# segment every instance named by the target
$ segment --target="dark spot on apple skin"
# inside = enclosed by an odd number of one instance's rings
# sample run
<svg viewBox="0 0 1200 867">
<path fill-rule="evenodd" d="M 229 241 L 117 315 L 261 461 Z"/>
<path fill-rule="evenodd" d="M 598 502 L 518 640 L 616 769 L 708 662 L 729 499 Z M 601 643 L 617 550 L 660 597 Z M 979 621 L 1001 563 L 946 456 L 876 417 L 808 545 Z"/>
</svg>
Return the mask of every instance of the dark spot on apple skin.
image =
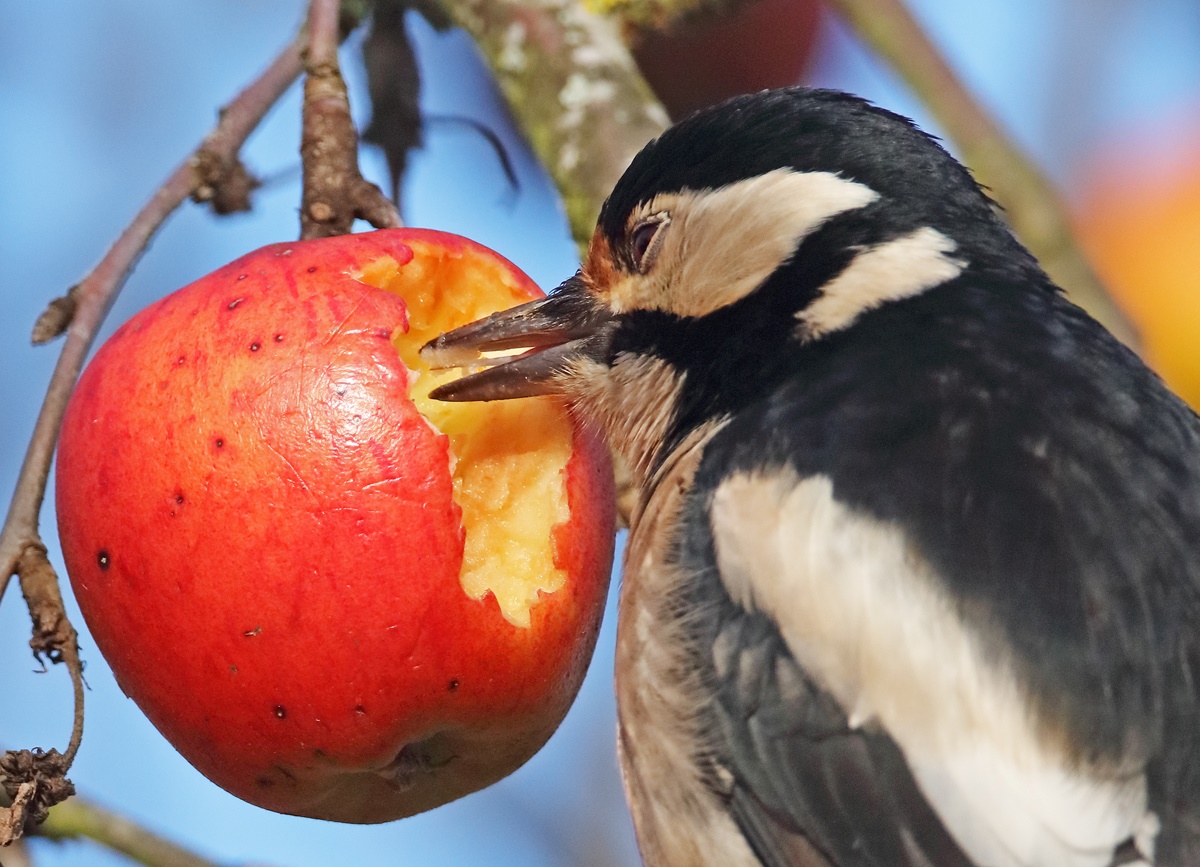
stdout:
<svg viewBox="0 0 1200 867">
<path fill-rule="evenodd" d="M 225 442 L 223 438 L 217 437 L 214 441 L 215 448 L 220 449 L 224 448 Z"/>
<path fill-rule="evenodd" d="M 259 787 L 266 788 L 270 788 L 275 785 L 275 781 L 265 776 L 261 776 L 256 779 L 256 783 Z"/>
<path fill-rule="evenodd" d="M 227 306 L 227 310 L 234 310 L 241 304 L 245 301 L 245 297 L 240 297 L 230 301 Z"/>
<path fill-rule="evenodd" d="M 280 343 L 284 341 L 284 336 L 282 333 L 278 333 L 274 335 L 275 342 Z"/>
<path fill-rule="evenodd" d="M 275 705 L 273 712 L 276 718 L 282 720 L 286 718 L 287 714 L 286 708 L 282 705 Z"/>
<path fill-rule="evenodd" d="M 318 270 L 316 266 L 311 266 L 306 269 L 309 274 L 315 273 Z"/>
<path fill-rule="evenodd" d="M 230 672 L 233 674 L 237 674 L 238 670 L 236 666 L 237 665 L 231 665 L 230 668 Z"/>
<path fill-rule="evenodd" d="M 261 347 L 260 342 L 255 341 L 250 344 L 250 352 L 257 352 Z"/>
<path fill-rule="evenodd" d="M 294 784 L 296 780 L 296 776 L 291 770 L 284 766 L 279 764 L 277 764 L 272 767 L 282 776 L 290 782 Z"/>
<path fill-rule="evenodd" d="M 354 711 L 355 714 L 361 716 L 366 716 L 366 709 L 360 704 L 355 706 Z"/>
<path fill-rule="evenodd" d="M 236 278 L 238 282 L 239 281 L 246 279 L 248 275 L 246 274 L 241 274 Z"/>
<path fill-rule="evenodd" d="M 105 550 L 99 550 L 97 557 L 97 562 L 100 569 L 106 571 L 111 564 L 111 559 L 109 553 Z"/>
<path fill-rule="evenodd" d="M 185 364 L 186 360 L 185 356 L 180 355 L 176 361 L 177 366 L 182 366 Z"/>
<path fill-rule="evenodd" d="M 176 492 L 174 500 L 177 505 L 182 505 L 185 500 L 184 496 L 182 492 Z"/>
<path fill-rule="evenodd" d="M 324 759 L 327 755 L 323 749 L 319 748 L 314 748 L 312 752 L 313 757 L 317 759 Z"/>
<path fill-rule="evenodd" d="M 450 692 L 455 692 L 458 688 L 460 684 L 459 679 L 455 678 L 450 680 L 448 688 Z"/>
</svg>

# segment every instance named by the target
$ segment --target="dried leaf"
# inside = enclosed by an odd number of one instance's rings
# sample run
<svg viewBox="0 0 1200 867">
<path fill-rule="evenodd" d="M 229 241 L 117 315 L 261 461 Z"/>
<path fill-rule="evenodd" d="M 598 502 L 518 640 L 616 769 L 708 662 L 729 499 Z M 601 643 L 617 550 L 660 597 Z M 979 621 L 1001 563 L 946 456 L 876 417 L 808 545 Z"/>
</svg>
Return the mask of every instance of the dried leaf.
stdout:
<svg viewBox="0 0 1200 867">
<path fill-rule="evenodd" d="M 405 27 L 405 16 L 410 4 L 404 0 L 379 0 L 372 18 L 371 31 L 362 45 L 373 117 L 361 136 L 364 141 L 383 149 L 392 180 L 392 200 L 399 202 L 400 190 L 410 151 L 422 144 L 422 127 L 419 104 L 420 82 L 416 58 Z"/>
</svg>

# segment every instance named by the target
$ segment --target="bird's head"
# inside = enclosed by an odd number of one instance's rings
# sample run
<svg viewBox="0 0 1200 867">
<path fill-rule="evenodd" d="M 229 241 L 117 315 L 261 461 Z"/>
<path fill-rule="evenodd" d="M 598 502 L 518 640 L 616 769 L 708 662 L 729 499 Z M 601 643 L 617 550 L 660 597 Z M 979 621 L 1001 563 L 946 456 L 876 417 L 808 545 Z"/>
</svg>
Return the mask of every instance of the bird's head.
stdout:
<svg viewBox="0 0 1200 867">
<path fill-rule="evenodd" d="M 964 271 L 1038 269 L 995 212 L 994 205 L 971 177 L 937 142 L 906 119 L 842 92 L 791 88 L 736 98 L 675 125 L 637 155 L 605 203 L 581 270 L 547 297 L 494 315 L 441 336 L 423 350 L 434 365 L 466 367 L 486 363 L 479 353 L 497 350 L 527 350 L 434 391 L 443 400 L 491 400 L 551 393 L 563 395 L 605 430 L 610 440 L 642 478 L 663 449 L 704 425 L 714 424 L 794 369 L 805 348 L 844 332 L 872 312 L 953 280 Z"/>
</svg>

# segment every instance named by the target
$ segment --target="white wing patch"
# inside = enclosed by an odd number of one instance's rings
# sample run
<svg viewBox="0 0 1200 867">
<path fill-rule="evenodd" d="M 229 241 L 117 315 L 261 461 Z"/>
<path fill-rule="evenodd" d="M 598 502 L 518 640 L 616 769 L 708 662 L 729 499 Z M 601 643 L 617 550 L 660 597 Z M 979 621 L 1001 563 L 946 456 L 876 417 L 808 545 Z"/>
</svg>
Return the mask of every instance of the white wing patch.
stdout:
<svg viewBox="0 0 1200 867">
<path fill-rule="evenodd" d="M 834 499 L 831 480 L 819 475 L 802 480 L 782 470 L 769 475 L 739 474 L 722 483 L 714 495 L 711 514 L 719 570 L 733 600 L 772 617 L 799 664 L 837 698 L 855 725 L 880 725 L 901 748 L 922 791 L 964 851 L 982 867 L 1109 867 L 1115 847 L 1134 836 L 1143 855 L 1152 860 L 1156 819 L 1147 809 L 1145 774 L 1117 775 L 1079 766 L 1055 745 L 1060 741 L 1035 719 L 1010 665 L 992 648 L 986 649 L 962 621 L 932 571 L 896 527 L 857 513 Z"/>
<path fill-rule="evenodd" d="M 841 273 L 822 287 L 820 297 L 796 314 L 802 338 L 813 339 L 846 328 L 862 314 L 887 302 L 915 296 L 958 275 L 967 263 L 949 257 L 957 245 L 951 238 L 930 227 L 924 227 L 904 236 L 866 249 L 858 253 Z"/>
</svg>

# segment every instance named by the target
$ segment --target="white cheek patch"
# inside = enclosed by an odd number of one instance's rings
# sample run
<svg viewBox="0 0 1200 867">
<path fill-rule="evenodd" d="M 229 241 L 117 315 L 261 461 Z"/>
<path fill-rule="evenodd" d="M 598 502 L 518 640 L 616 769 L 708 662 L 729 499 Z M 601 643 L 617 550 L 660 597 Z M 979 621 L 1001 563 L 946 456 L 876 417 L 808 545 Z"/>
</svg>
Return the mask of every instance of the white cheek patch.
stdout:
<svg viewBox="0 0 1200 867">
<path fill-rule="evenodd" d="M 1110 867 L 1115 847 L 1134 836 L 1142 853 L 1152 859 L 1156 820 L 1148 810 L 1145 773 L 1082 767 L 1063 751 L 1062 740 L 1035 719 L 1020 684 L 1003 655 L 985 648 L 961 618 L 930 567 L 896 527 L 854 511 L 834 498 L 831 480 L 822 476 L 800 479 L 786 470 L 765 474 L 738 474 L 721 483 L 711 503 L 711 520 L 720 576 L 733 601 L 772 618 L 797 662 L 841 703 L 852 725 L 878 724 L 898 744 L 925 796 L 968 856 L 987 867 Z"/>
<path fill-rule="evenodd" d="M 793 254 L 800 241 L 835 215 L 864 207 L 880 197 L 872 188 L 829 172 L 801 172 L 779 169 L 714 190 L 685 191 L 657 196 L 630 216 L 629 227 L 654 214 L 665 212 L 671 214 L 649 274 L 628 276 L 610 289 L 610 303 L 615 313 L 631 309 L 656 309 L 696 318 L 735 302 L 749 294 Z"/>
<path fill-rule="evenodd" d="M 845 328 L 851 324 L 862 314 L 887 302 L 912 297 L 956 277 L 966 267 L 966 263 L 951 257 L 957 246 L 953 240 L 931 227 L 924 227 L 908 235 L 868 248 L 857 254 L 842 272 L 822 287 L 820 296 L 796 315 L 799 322 L 798 330 L 802 338 L 811 340 Z"/>
</svg>

